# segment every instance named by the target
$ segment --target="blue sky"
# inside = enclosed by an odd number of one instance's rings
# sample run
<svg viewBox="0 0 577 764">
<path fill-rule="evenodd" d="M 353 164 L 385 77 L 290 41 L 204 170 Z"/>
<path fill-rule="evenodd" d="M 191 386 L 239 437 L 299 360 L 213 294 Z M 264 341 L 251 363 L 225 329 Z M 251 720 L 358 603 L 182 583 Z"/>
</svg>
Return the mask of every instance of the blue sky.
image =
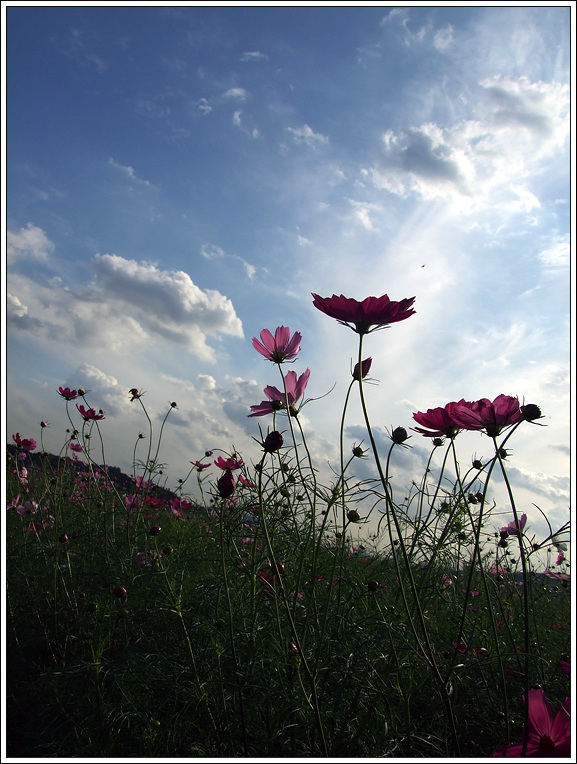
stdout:
<svg viewBox="0 0 577 764">
<path fill-rule="evenodd" d="M 542 407 L 545 427 L 525 427 L 512 443 L 511 476 L 538 535 L 546 528 L 533 504 L 539 504 L 555 527 L 567 520 L 570 500 L 570 121 L 570 5 L 428 6 L 144 7 L 30 6 L 6 3 L 6 165 L 7 323 L 6 432 L 39 439 L 41 419 L 52 425 L 43 432 L 45 449 L 58 452 L 68 424 L 58 386 L 85 387 L 92 405 L 107 412 L 102 427 L 108 462 L 129 470 L 134 442 L 147 425 L 137 403 L 129 403 L 128 388 L 140 388 L 156 429 L 171 400 L 178 403 L 166 427 L 161 455 L 171 486 L 206 449 L 239 449 L 248 460 L 259 454 L 252 439 L 267 422 L 246 417 L 265 385 L 279 383 L 276 368 L 253 351 L 251 340 L 262 328 L 286 325 L 304 335 L 296 372 L 312 369 L 306 396 L 319 397 L 300 414 L 318 466 L 338 463 L 338 427 L 358 336 L 314 309 L 310 292 L 362 298 L 386 293 L 393 301 L 416 295 L 416 316 L 365 339 L 377 384 L 366 389 L 374 425 L 384 438 L 386 427 L 413 425 L 412 413 L 456 400 L 511 394 Z M 399 486 L 420 478 L 429 441 L 415 433 L 396 466 Z M 462 464 L 491 454 L 487 438 L 465 433 L 458 440 Z M 360 408 L 353 404 L 347 422 L 350 445 L 363 439 Z"/>
</svg>

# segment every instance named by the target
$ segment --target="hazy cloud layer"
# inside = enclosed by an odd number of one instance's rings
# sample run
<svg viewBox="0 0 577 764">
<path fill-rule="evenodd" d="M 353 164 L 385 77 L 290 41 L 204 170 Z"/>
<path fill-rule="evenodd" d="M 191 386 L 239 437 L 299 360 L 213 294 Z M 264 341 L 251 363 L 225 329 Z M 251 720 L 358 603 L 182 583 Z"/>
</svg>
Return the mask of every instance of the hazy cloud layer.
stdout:
<svg viewBox="0 0 577 764">
<path fill-rule="evenodd" d="M 536 170 L 540 162 L 565 144 L 569 135 L 569 93 L 567 87 L 554 83 L 531 82 L 526 77 L 514 78 L 496 76 L 482 80 L 475 109 L 476 118 L 462 121 L 452 127 L 442 128 L 431 122 L 399 132 L 388 130 L 383 136 L 383 153 L 378 163 L 369 171 L 375 185 L 404 198 L 413 193 L 425 199 L 441 199 L 461 202 L 461 207 L 472 209 L 490 198 L 494 205 L 496 192 L 509 202 L 515 202 L 520 198 L 526 203 L 538 205 L 538 200 L 531 201 L 523 184 L 524 179 Z"/>
</svg>

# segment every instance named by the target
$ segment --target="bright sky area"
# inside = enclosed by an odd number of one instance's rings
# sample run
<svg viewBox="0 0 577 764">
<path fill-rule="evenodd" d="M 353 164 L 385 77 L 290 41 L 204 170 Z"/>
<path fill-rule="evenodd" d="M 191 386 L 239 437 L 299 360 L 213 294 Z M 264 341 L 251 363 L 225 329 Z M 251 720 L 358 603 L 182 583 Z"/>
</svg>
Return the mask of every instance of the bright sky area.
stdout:
<svg viewBox="0 0 577 764">
<path fill-rule="evenodd" d="M 393 301 L 415 296 L 416 316 L 365 338 L 365 354 L 374 358 L 366 397 L 379 441 L 386 448 L 386 428 L 415 425 L 411 414 L 456 400 L 513 395 L 542 407 L 544 427 L 524 425 L 512 440 L 508 472 L 529 525 L 539 538 L 548 531 L 537 504 L 555 530 L 569 518 L 570 490 L 570 4 L 315 6 L 106 6 L 5 3 L 6 63 L 6 434 L 40 439 L 40 420 L 51 424 L 42 432 L 45 451 L 60 452 L 69 425 L 58 386 L 85 387 L 91 405 L 106 412 L 101 425 L 107 461 L 130 473 L 135 440 L 148 427 L 138 402 L 130 402 L 129 388 L 139 388 L 156 431 L 172 400 L 178 404 L 167 422 L 160 456 L 169 488 L 209 449 L 239 450 L 249 462 L 260 455 L 253 438 L 272 421 L 247 417 L 266 385 L 279 385 L 277 368 L 254 351 L 251 340 L 263 329 L 284 325 L 303 334 L 302 350 L 291 369 L 312 371 L 305 397 L 315 398 L 300 413 L 313 458 L 322 470 L 338 465 L 339 416 L 357 351 L 357 335 L 313 308 L 311 292 L 355 297 L 388 294 Z M 415 432 L 393 461 L 394 480 L 401 488 L 421 479 L 430 441 Z M 493 455 L 487 436 L 464 433 L 456 439 L 462 465 Z M 356 401 L 347 418 L 346 449 L 367 439 Z M 369 460 L 357 464 L 361 478 L 376 474 Z M 503 525 L 512 518 L 503 502 Z"/>
</svg>

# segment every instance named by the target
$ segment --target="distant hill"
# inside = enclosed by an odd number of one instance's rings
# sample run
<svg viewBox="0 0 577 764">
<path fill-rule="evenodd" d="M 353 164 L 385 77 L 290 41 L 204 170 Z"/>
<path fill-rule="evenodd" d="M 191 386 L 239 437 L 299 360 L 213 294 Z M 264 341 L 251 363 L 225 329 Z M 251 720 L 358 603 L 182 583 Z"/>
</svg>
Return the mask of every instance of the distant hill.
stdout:
<svg viewBox="0 0 577 764">
<path fill-rule="evenodd" d="M 47 452 L 37 452 L 28 453 L 28 455 L 24 466 L 35 465 L 33 466 L 48 465 L 54 470 L 64 467 L 73 472 L 84 472 L 88 466 L 81 458 L 75 459 L 65 456 L 61 457 Z M 135 481 L 132 477 L 121 471 L 118 467 L 112 466 L 105 466 L 99 465 L 100 469 L 105 470 L 107 475 L 113 480 L 115 485 L 122 490 L 129 492 L 134 489 Z M 177 498 L 177 494 L 169 489 L 156 485 L 155 494 L 160 498 L 168 500 L 173 498 Z M 8 443 L 7 452 L 15 458 L 19 451 L 17 445 Z"/>
</svg>

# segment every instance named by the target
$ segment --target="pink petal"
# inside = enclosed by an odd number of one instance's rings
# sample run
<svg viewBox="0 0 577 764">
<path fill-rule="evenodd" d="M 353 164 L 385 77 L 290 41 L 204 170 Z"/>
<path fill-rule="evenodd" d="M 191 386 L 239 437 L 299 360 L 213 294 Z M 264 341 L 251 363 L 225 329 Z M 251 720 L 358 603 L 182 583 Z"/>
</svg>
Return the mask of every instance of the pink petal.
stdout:
<svg viewBox="0 0 577 764">
<path fill-rule="evenodd" d="M 529 723 L 540 737 L 547 736 L 552 737 L 553 718 L 549 702 L 543 689 L 529 689 Z"/>
</svg>

